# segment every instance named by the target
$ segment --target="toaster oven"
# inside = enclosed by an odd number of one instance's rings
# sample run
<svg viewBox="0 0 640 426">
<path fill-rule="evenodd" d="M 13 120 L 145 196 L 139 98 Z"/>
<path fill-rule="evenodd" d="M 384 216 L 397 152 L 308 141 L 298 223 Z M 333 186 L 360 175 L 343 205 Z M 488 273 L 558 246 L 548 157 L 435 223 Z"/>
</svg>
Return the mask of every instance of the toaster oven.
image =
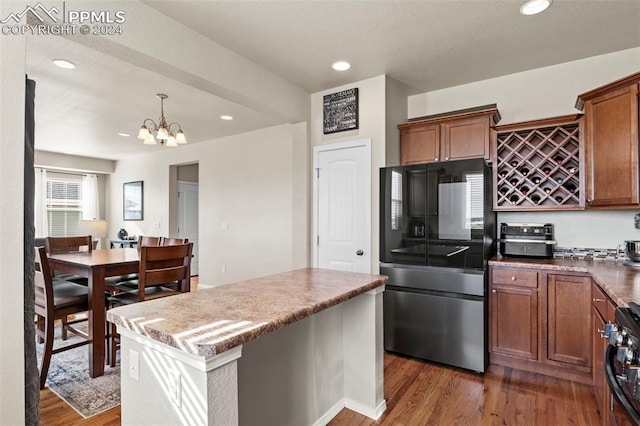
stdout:
<svg viewBox="0 0 640 426">
<path fill-rule="evenodd" d="M 527 223 L 501 223 L 500 228 L 499 251 L 502 256 L 528 257 L 541 258 L 553 258 L 554 248 L 556 242 L 554 239 L 554 230 L 552 224 Z"/>
</svg>

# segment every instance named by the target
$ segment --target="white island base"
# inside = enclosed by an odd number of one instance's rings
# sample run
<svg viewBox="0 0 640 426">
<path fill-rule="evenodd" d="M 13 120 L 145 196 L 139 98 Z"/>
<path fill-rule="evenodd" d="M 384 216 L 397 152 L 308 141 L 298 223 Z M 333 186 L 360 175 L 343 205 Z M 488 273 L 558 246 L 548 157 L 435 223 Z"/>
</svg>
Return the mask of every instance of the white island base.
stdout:
<svg viewBox="0 0 640 426">
<path fill-rule="evenodd" d="M 279 425 L 325 425 L 344 407 L 376 420 L 386 409 L 383 387 L 382 296 L 385 286 L 381 286 L 252 340 L 211 357 L 199 356 L 173 347 L 146 336 L 142 331 L 118 326 L 121 342 L 122 424 L 127 425 Z M 142 318 L 138 325 L 144 326 L 146 321 Z"/>
</svg>

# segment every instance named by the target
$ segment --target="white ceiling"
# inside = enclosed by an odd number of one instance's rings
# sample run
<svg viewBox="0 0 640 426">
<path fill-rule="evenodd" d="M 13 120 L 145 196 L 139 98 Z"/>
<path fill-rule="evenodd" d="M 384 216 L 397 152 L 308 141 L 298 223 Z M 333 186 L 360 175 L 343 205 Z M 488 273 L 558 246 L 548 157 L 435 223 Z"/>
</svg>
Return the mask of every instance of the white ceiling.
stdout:
<svg viewBox="0 0 640 426">
<path fill-rule="evenodd" d="M 640 46 L 640 0 L 554 0 L 551 8 L 539 15 L 526 17 L 519 14 L 520 0 L 327 1 L 263 1 L 144 1 L 150 6 L 311 93 L 385 74 L 405 83 L 418 93 L 634 47 Z M 38 36 L 28 38 L 27 72 L 36 82 L 36 149 L 114 159 L 165 147 L 144 147 L 135 137 L 143 118 L 158 119 L 160 104 L 154 93 L 166 92 L 165 113 L 167 119 L 182 124 L 190 144 L 278 124 L 282 120 L 228 101 L 63 38 Z M 51 59 L 59 57 L 71 59 L 79 67 L 70 71 L 52 67 Z M 338 59 L 352 62 L 351 70 L 341 73 L 330 70 L 330 64 Z M 221 114 L 232 114 L 236 119 L 227 123 L 218 119 Z M 117 137 L 118 132 L 131 133 L 129 138 Z"/>
</svg>

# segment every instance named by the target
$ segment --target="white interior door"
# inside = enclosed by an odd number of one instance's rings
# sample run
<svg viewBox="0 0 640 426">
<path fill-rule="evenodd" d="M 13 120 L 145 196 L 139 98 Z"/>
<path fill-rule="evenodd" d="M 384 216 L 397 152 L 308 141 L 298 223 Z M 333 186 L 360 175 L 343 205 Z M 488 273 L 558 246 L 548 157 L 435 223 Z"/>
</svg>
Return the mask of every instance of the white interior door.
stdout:
<svg viewBox="0 0 640 426">
<path fill-rule="evenodd" d="M 178 212 L 177 216 L 178 228 L 178 238 L 188 238 L 189 242 L 193 242 L 193 254 L 191 266 L 191 275 L 198 275 L 198 221 L 198 184 L 190 182 L 178 182 Z"/>
<path fill-rule="evenodd" d="M 314 166 L 316 170 L 314 190 L 314 199 L 316 203 L 314 226 L 316 233 L 316 244 L 315 263 L 316 267 L 357 272 L 371 273 L 371 168 L 370 139 L 357 142 L 316 147 L 314 155 Z"/>
</svg>

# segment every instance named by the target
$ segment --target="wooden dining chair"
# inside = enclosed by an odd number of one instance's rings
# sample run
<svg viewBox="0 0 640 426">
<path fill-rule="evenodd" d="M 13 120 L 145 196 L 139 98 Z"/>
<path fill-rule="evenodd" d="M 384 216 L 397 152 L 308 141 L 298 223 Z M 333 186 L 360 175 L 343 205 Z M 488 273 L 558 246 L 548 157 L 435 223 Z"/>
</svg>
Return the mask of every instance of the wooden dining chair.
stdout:
<svg viewBox="0 0 640 426">
<path fill-rule="evenodd" d="M 91 252 L 93 249 L 92 237 L 88 235 L 86 236 L 58 237 L 47 237 L 45 240 L 45 248 L 47 254 L 61 254 L 79 252 Z M 70 281 L 84 285 L 88 285 L 88 278 L 70 274 L 56 274 L 54 271 L 54 279 L 60 279 L 66 281 Z"/>
<path fill-rule="evenodd" d="M 128 291 L 138 289 L 138 273 L 130 274 L 105 278 L 105 286 L 108 292 L 115 294 L 121 291 Z M 137 247 L 139 253 L 142 246 L 157 246 L 161 245 L 162 237 L 150 236 L 138 236 L 138 242 Z"/>
<path fill-rule="evenodd" d="M 92 236 L 88 235 L 84 236 L 58 237 L 45 237 L 45 249 L 47 254 L 62 254 L 80 252 L 91 252 L 94 248 Z M 84 286 L 88 286 L 88 278 L 78 275 L 63 273 L 56 273 L 54 270 L 52 273 L 54 285 L 59 281 L 73 282 Z M 67 337 L 66 318 L 62 318 L 61 321 L 63 325 L 62 330 L 62 339 L 66 341 Z"/>
<path fill-rule="evenodd" d="M 165 246 L 174 245 L 185 244 L 189 242 L 187 238 L 178 238 L 162 237 L 160 243 L 160 245 Z"/>
<path fill-rule="evenodd" d="M 44 346 L 40 367 L 40 389 L 44 388 L 52 355 L 84 345 L 89 344 L 88 334 L 73 327 L 72 324 L 82 321 L 86 321 L 86 319 L 67 321 L 67 316 L 88 311 L 88 287 L 69 281 L 58 281 L 54 283 L 48 261 L 45 247 L 35 248 L 35 262 L 34 266 L 35 272 L 34 278 L 35 288 L 36 333 Z M 63 321 L 63 330 L 71 332 L 84 338 L 81 342 L 53 349 L 54 333 L 54 322 L 59 319 Z"/>
<path fill-rule="evenodd" d="M 57 237 L 47 237 L 45 240 L 45 246 L 47 254 L 69 253 L 73 252 L 86 251 L 91 252 L 93 249 L 93 243 L 92 238 L 89 234 L 85 236 Z"/>
<path fill-rule="evenodd" d="M 152 236 L 138 236 L 138 243 L 137 245 L 138 249 L 143 246 L 157 246 L 161 245 L 161 243 L 162 237 Z"/>
<path fill-rule="evenodd" d="M 107 301 L 110 307 L 121 306 L 174 295 L 190 291 L 190 266 L 193 243 L 165 246 L 144 246 L 140 247 L 139 276 L 136 281 L 137 289 L 121 292 L 108 297 Z M 110 347 L 111 352 L 109 357 L 111 366 L 115 366 L 117 343 L 117 333 L 114 325 L 112 325 Z"/>
</svg>

